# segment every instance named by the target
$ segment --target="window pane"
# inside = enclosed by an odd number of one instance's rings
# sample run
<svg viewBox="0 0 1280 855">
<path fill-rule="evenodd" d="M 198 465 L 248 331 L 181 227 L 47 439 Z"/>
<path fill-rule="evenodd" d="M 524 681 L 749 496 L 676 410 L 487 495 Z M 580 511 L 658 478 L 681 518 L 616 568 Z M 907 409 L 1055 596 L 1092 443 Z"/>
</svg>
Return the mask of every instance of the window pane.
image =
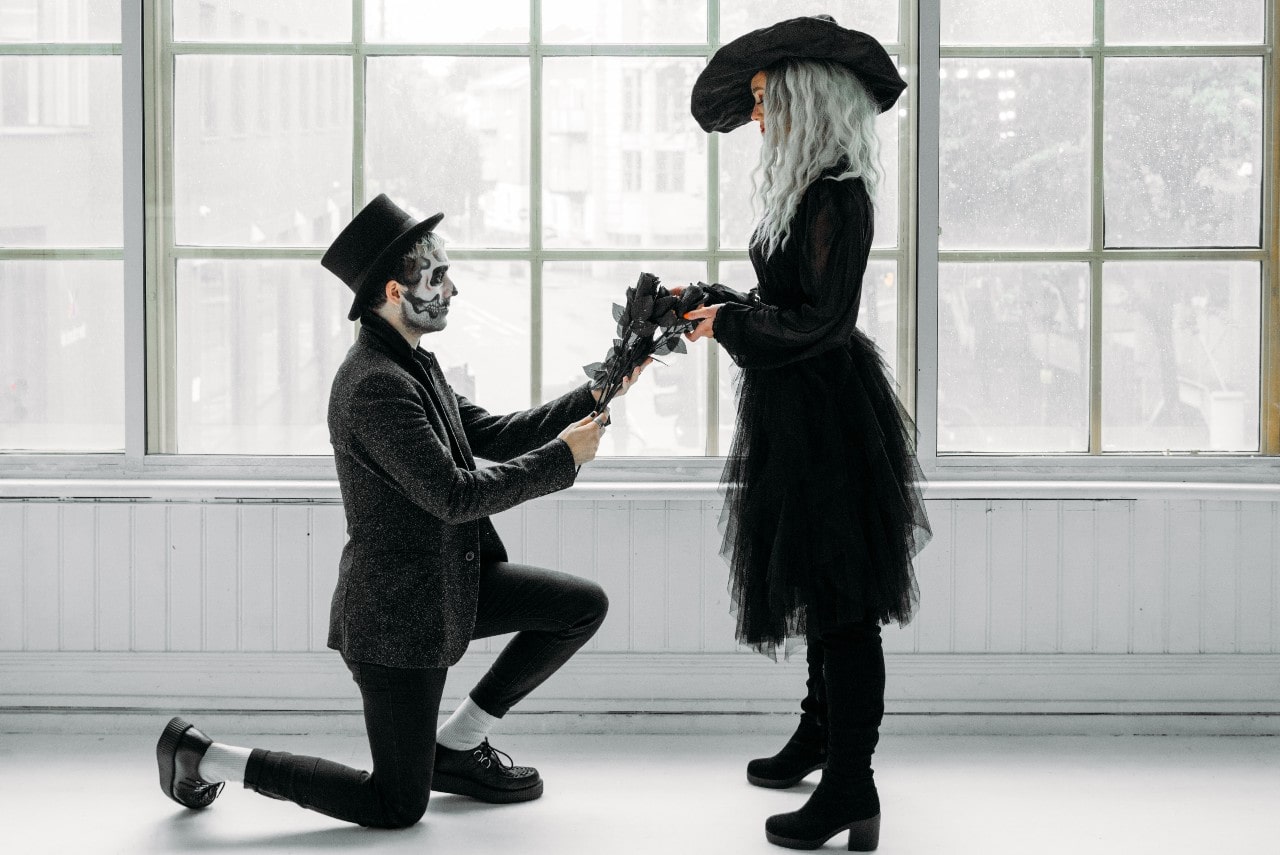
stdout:
<svg viewBox="0 0 1280 855">
<path fill-rule="evenodd" d="M 704 61 L 690 58 L 587 58 L 546 59 L 543 78 L 543 204 L 544 244 L 549 247 L 703 247 L 706 243 L 706 137 L 688 115 L 689 92 Z M 624 165 L 630 155 L 638 166 L 630 175 Z"/>
<path fill-rule="evenodd" d="M 870 34 L 885 44 L 898 41 L 899 2 L 880 0 L 828 0 L 830 2 L 785 0 L 721 0 L 721 42 L 727 42 L 743 34 L 785 20 L 801 16 L 830 14 L 841 26 Z"/>
<path fill-rule="evenodd" d="M 648 43 L 653 44 L 700 43 L 706 40 L 707 13 L 705 0 L 632 0 L 608 2 L 597 0 L 542 0 L 543 41 L 550 43 Z"/>
<path fill-rule="evenodd" d="M 121 3 L 102 0 L 0 0 L 0 42 L 45 43 L 74 42 L 97 42 L 118 43 L 121 39 Z"/>
<path fill-rule="evenodd" d="M 516 247 L 529 245 L 529 63 L 527 59 L 485 58 L 375 58 L 368 61 L 366 115 L 366 195 L 371 198 L 380 192 L 421 207 L 427 216 L 440 210 L 447 216 L 440 229 L 456 246 Z"/>
<path fill-rule="evenodd" d="M 1106 183 L 1106 244 L 1113 247 L 1222 246 L 1260 246 L 1262 155 L 1262 62 L 1260 58 L 1108 58 L 1105 71 L 1106 113 L 1105 177 Z"/>
<path fill-rule="evenodd" d="M 332 379 L 353 340 L 352 324 L 345 319 L 353 296 L 346 287 L 315 261 L 238 261 L 180 260 L 177 264 L 177 363 L 176 396 L 178 452 L 194 454 L 327 454 L 331 452 L 326 424 L 326 407 Z"/>
<path fill-rule="evenodd" d="M 549 400 L 587 381 L 583 366 L 604 359 L 616 332 L 610 305 L 625 302 L 625 289 L 634 285 L 641 271 L 653 272 L 668 286 L 706 280 L 705 266 L 697 262 L 645 261 L 564 263 L 546 263 L 543 275 L 543 397 Z M 701 341 L 686 354 L 673 354 L 650 366 L 638 386 L 610 407 L 614 423 L 601 440 L 600 456 L 680 456 L 704 454 L 706 437 L 706 358 Z"/>
<path fill-rule="evenodd" d="M 124 399 L 123 284 L 122 263 L 117 261 L 0 261 L 0 449 L 16 451 L 122 451 L 124 447 Z"/>
<path fill-rule="evenodd" d="M 326 246 L 351 217 L 351 59 L 338 57 L 177 56 L 174 130 L 174 210 L 177 243 L 204 245 Z"/>
<path fill-rule="evenodd" d="M 752 210 L 752 174 L 758 165 L 761 145 L 758 125 L 752 122 L 742 128 L 720 136 L 720 246 L 728 248 L 745 248 L 758 221 Z M 877 134 L 880 141 L 880 164 L 884 171 L 883 180 L 877 192 L 874 247 L 891 247 L 897 245 L 899 205 L 899 160 L 898 156 L 899 128 L 906 120 L 905 98 L 900 107 L 882 114 L 877 120 Z"/>
<path fill-rule="evenodd" d="M 940 244 L 941 249 L 1071 249 L 1087 247 L 1089 241 L 1091 89 L 1090 61 L 1077 59 L 949 59 L 941 61 Z"/>
<path fill-rule="evenodd" d="M 946 45 L 1037 45 L 1046 44 L 1077 45 L 1090 44 L 1093 39 L 1093 0 L 1058 0 L 1054 3 L 1036 3 L 1031 13 L 1025 0 L 943 0 L 941 8 L 941 44 Z"/>
<path fill-rule="evenodd" d="M 863 290 L 857 326 L 873 340 L 881 352 L 893 379 L 897 373 L 897 261 L 874 259 L 869 262 L 863 281 Z M 726 351 L 721 350 L 719 356 L 719 450 L 722 455 L 728 452 L 736 419 L 736 403 L 733 385 L 740 371 Z M 745 293 L 755 286 L 756 278 L 752 266 L 746 260 L 720 264 L 720 282 Z"/>
<path fill-rule="evenodd" d="M 120 246 L 122 242 L 122 150 L 121 61 L 118 56 L 53 57 L 0 57 L 0 188 L 0 246 L 21 247 L 85 246 Z"/>
<path fill-rule="evenodd" d="M 1169 44 L 1258 43 L 1263 42 L 1265 6 L 1264 0 L 1106 0 L 1106 41 L 1111 44 Z"/>
<path fill-rule="evenodd" d="M 529 42 L 529 0 L 474 0 L 464 3 L 423 2 L 419 0 L 381 0 L 365 3 L 365 37 L 373 42 L 412 43 L 514 43 Z"/>
<path fill-rule="evenodd" d="M 424 337 L 421 345 L 436 354 L 453 389 L 496 415 L 529 408 L 532 375 L 530 353 L 530 287 L 528 262 L 487 262 L 451 260 L 450 275 L 459 291 L 453 300 L 448 325 L 442 332 Z"/>
<path fill-rule="evenodd" d="M 984 264 L 955 263 L 939 265 L 938 443 L 940 452 L 1084 452 L 1088 450 L 1089 272 L 1086 264 L 1020 263 Z"/>
<path fill-rule="evenodd" d="M 277 43 L 339 42 L 350 41 L 353 15 L 350 0 L 272 0 L 268 2 L 247 2 L 243 0 L 173 0 L 173 24 L 175 40 L 182 41 Z"/>
<path fill-rule="evenodd" d="M 1117 262 L 1104 265 L 1103 366 L 1103 449 L 1109 451 L 1257 451 L 1259 438 L 1260 265 L 1247 262 L 1172 262 Z"/>
</svg>

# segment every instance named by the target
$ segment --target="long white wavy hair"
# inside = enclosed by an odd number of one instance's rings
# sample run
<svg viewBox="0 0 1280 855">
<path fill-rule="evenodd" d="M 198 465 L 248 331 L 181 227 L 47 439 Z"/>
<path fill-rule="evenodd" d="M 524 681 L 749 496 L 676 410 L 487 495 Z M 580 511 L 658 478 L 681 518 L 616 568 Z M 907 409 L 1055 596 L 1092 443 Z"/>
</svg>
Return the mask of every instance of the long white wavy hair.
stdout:
<svg viewBox="0 0 1280 855">
<path fill-rule="evenodd" d="M 792 220 L 807 187 L 824 171 L 844 159 L 849 167 L 831 180 L 861 177 L 873 202 L 884 173 L 880 161 L 880 147 L 875 125 L 878 107 L 865 88 L 851 71 L 835 63 L 815 61 L 787 61 L 767 70 L 764 96 L 765 130 L 759 163 L 752 175 L 754 209 L 760 216 L 758 231 L 766 257 L 787 244 Z"/>
</svg>

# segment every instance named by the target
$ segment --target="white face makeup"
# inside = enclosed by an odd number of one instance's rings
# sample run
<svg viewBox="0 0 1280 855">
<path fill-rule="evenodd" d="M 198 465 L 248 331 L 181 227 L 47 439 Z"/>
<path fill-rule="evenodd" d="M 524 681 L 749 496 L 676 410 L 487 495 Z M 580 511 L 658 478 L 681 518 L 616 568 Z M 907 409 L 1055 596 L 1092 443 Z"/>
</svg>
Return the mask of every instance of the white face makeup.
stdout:
<svg viewBox="0 0 1280 855">
<path fill-rule="evenodd" d="M 406 328 L 421 334 L 436 332 L 445 329 L 450 301 L 457 291 L 448 275 L 449 261 L 445 250 L 441 247 L 419 256 L 422 266 L 417 283 L 411 286 L 401 284 L 401 318 Z"/>
</svg>

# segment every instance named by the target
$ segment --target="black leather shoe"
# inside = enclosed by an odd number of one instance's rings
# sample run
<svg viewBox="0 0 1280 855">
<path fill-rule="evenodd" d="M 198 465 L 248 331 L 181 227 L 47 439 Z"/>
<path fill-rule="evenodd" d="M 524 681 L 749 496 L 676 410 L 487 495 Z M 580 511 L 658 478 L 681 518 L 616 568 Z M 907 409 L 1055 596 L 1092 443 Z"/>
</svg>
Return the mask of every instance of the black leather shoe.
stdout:
<svg viewBox="0 0 1280 855">
<path fill-rule="evenodd" d="M 207 736 L 180 717 L 173 717 L 165 728 L 157 744 L 156 750 L 161 789 L 171 799 L 187 808 L 196 809 L 206 808 L 218 797 L 224 786 L 223 782 L 213 783 L 203 780 L 199 775 L 199 764 L 212 742 Z"/>
<path fill-rule="evenodd" d="M 751 760 L 747 767 L 747 780 L 755 786 L 777 789 L 793 787 L 811 773 L 825 768 L 827 761 L 826 732 L 803 719 L 796 731 L 779 752 L 771 757 Z"/>
<path fill-rule="evenodd" d="M 432 790 L 467 796 L 489 803 L 510 803 L 534 800 L 542 795 L 544 787 L 538 771 L 531 767 L 515 766 L 509 755 L 494 749 L 486 738 L 478 747 L 468 750 L 453 750 L 437 744 L 436 748 Z"/>
</svg>

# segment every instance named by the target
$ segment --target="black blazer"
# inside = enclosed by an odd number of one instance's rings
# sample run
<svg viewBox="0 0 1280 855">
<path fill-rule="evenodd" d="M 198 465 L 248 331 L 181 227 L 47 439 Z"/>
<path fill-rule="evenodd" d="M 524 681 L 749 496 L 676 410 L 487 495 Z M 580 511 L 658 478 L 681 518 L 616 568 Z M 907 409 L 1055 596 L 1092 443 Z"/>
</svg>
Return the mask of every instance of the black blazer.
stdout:
<svg viewBox="0 0 1280 855">
<path fill-rule="evenodd" d="M 406 340 L 381 318 L 366 313 L 359 336 L 334 378 L 328 410 L 328 425 L 347 522 L 348 539 L 341 556 L 338 582 L 332 599 L 328 645 L 351 660 L 397 667 L 448 667 L 462 657 L 474 630 L 481 559 L 506 560 L 507 554 L 488 516 L 572 485 L 577 474 L 570 448 L 556 436 L 569 424 L 588 415 L 596 404 L 587 384 L 537 408 L 504 416 L 492 415 L 451 390 L 435 358 L 423 349 L 412 350 Z M 477 470 L 472 452 L 497 464 Z"/>
</svg>

